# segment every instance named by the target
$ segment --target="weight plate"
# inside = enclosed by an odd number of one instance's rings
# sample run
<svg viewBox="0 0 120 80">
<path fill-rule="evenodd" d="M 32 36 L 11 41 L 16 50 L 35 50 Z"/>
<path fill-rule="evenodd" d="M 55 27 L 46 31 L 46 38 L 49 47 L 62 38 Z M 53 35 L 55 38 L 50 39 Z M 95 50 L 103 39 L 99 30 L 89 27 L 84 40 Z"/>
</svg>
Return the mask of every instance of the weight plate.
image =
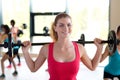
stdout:
<svg viewBox="0 0 120 80">
<path fill-rule="evenodd" d="M 115 31 L 113 31 L 113 30 L 109 32 L 108 37 L 108 43 L 109 41 L 108 46 L 110 54 L 114 53 L 117 47 L 117 41 Z"/>
</svg>

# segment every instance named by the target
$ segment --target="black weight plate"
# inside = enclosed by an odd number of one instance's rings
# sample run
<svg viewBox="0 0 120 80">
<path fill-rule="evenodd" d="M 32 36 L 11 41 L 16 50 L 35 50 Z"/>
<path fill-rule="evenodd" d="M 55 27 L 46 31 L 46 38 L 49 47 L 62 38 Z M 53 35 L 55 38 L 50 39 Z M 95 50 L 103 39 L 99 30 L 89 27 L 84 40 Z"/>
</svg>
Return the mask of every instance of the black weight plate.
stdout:
<svg viewBox="0 0 120 80">
<path fill-rule="evenodd" d="M 117 41 L 115 31 L 114 32 L 113 30 L 109 32 L 108 37 L 108 42 L 109 40 L 108 46 L 110 54 L 114 53 L 117 47 Z"/>
<path fill-rule="evenodd" d="M 85 46 L 85 35 L 83 34 L 81 34 L 81 37 L 82 45 Z"/>
</svg>

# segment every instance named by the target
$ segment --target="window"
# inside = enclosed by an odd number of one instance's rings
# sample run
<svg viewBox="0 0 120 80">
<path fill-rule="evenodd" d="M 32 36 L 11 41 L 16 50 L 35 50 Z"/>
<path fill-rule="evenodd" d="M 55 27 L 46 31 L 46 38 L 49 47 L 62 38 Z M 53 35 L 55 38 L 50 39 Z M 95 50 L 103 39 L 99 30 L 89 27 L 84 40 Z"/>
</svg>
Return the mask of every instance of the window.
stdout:
<svg viewBox="0 0 120 80">
<path fill-rule="evenodd" d="M 57 14 L 59 14 L 59 12 L 54 13 L 49 12 L 45 13 L 33 13 L 29 14 L 31 15 L 31 29 L 30 33 L 31 31 L 31 36 L 49 36 L 49 30 L 47 34 L 46 35 L 44 30 L 43 30 L 46 26 L 50 31 L 50 28 L 54 19 Z"/>
<path fill-rule="evenodd" d="M 30 13 L 31 17 L 31 29 L 30 33 L 31 31 L 31 36 L 44 36 L 43 31 L 43 29 L 44 27 L 48 27 L 50 29 L 52 23 L 56 15 L 60 13 L 61 12 L 65 12 L 66 10 L 66 1 L 64 0 L 38 0 L 34 1 L 36 0 L 31 0 L 31 15 Z"/>
</svg>

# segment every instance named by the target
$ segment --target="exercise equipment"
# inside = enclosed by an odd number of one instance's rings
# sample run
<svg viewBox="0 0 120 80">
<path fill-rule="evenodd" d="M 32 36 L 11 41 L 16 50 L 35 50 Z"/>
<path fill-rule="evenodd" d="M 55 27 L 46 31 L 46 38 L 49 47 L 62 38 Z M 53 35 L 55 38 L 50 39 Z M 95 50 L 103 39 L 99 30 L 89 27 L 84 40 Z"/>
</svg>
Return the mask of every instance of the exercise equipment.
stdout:
<svg viewBox="0 0 120 80">
<path fill-rule="evenodd" d="M 119 44 L 120 40 L 117 40 L 116 38 L 115 31 L 111 30 L 113 31 L 110 31 L 108 35 L 108 39 L 107 40 L 103 40 L 101 43 L 101 44 L 106 43 L 108 43 L 109 51 L 111 53 L 115 52 L 117 46 L 116 46 L 118 42 Z M 93 44 L 95 42 L 93 41 L 85 41 L 85 36 L 86 35 L 82 34 L 80 39 L 78 41 L 74 41 L 81 44 L 83 44 L 83 46 L 86 44 Z M 33 43 L 31 44 L 32 46 L 37 45 L 41 45 L 48 44 L 50 43 Z M 21 46 L 25 46 L 22 44 L 13 44 L 13 46 L 19 46 L 17 45 Z"/>
<path fill-rule="evenodd" d="M 24 35 L 23 30 L 18 29 L 17 36 L 19 37 L 23 35 L 23 33 Z"/>
<path fill-rule="evenodd" d="M 117 47 L 117 45 L 120 41 L 120 40 L 116 39 L 115 31 L 111 30 L 113 31 L 110 31 L 108 35 L 108 39 L 107 40 L 103 40 L 101 43 L 101 44 L 106 43 L 107 43 L 109 48 L 109 52 L 111 53 L 115 52 L 115 51 Z M 19 42 L 20 43 L 15 43 L 17 44 L 10 42 L 12 41 L 11 34 L 10 32 L 9 37 L 9 39 L 7 44 L 5 43 L 0 45 L 0 47 L 5 47 L 3 46 L 8 47 L 9 51 L 13 50 L 12 49 L 12 47 L 17 46 L 25 46 L 23 44 Z M 79 40 L 78 41 L 74 41 L 83 45 L 88 44 L 92 44 L 95 42 L 93 41 L 85 41 L 85 35 L 83 34 L 81 34 L 81 36 Z M 46 43 L 31 43 L 32 46 L 36 46 L 40 45 L 49 44 L 50 42 Z"/>
<path fill-rule="evenodd" d="M 27 26 L 24 22 L 23 25 L 22 29 L 27 29 Z"/>
<path fill-rule="evenodd" d="M 81 34 L 80 39 L 79 38 L 78 42 L 85 42 L 85 35 L 83 34 Z M 86 45 L 84 43 L 80 43 L 84 46 Z"/>
<path fill-rule="evenodd" d="M 12 35 L 11 31 L 8 35 L 8 51 L 9 57 L 12 57 Z"/>
<path fill-rule="evenodd" d="M 1 47 L 7 48 L 8 47 L 8 43 L 6 42 L 3 43 L 5 44 L 0 44 L 0 48 Z"/>
<path fill-rule="evenodd" d="M 43 33 L 44 31 L 43 35 L 45 36 L 49 36 L 49 32 L 48 34 L 49 30 L 49 29 L 46 25 L 43 29 Z"/>
<path fill-rule="evenodd" d="M 109 32 L 108 36 L 108 40 L 109 44 L 108 45 L 109 51 L 110 53 L 114 53 L 117 47 L 117 43 L 119 43 L 120 41 L 120 40 L 116 39 L 116 37 L 115 30 L 114 32 L 113 30 Z"/>
<path fill-rule="evenodd" d="M 117 45 L 120 41 L 120 40 L 117 40 L 116 37 L 115 31 L 111 30 L 108 35 L 108 39 L 106 40 L 104 40 L 100 43 L 108 43 L 109 52 L 112 53 L 114 53 L 117 47 Z M 81 39 L 77 41 L 79 42 L 77 43 L 82 43 L 83 45 L 88 44 L 93 44 L 95 42 L 93 41 L 85 41 L 85 37 L 83 33 L 81 36 Z"/>
</svg>

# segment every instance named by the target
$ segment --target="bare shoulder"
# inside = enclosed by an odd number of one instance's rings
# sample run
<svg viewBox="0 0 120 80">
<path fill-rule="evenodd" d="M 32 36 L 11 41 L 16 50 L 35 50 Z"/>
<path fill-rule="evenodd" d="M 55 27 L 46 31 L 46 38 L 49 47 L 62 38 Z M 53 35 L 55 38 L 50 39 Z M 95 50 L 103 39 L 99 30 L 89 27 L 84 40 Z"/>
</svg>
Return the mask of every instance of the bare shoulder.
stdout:
<svg viewBox="0 0 120 80">
<path fill-rule="evenodd" d="M 41 47 L 41 51 L 45 52 L 48 51 L 49 44 L 46 44 Z"/>
<path fill-rule="evenodd" d="M 3 41 L 9 36 L 7 34 L 3 34 L 1 37 L 1 41 L 2 39 Z"/>
<path fill-rule="evenodd" d="M 82 56 L 85 51 L 85 49 L 83 45 L 78 43 L 77 43 L 80 54 L 80 58 Z"/>
<path fill-rule="evenodd" d="M 6 38 L 7 37 L 9 36 L 6 34 L 1 35 Z"/>
<path fill-rule="evenodd" d="M 78 43 L 77 44 L 80 49 L 81 47 L 82 49 L 83 45 Z"/>
<path fill-rule="evenodd" d="M 41 54 L 47 57 L 48 56 L 49 44 L 46 44 L 42 46 L 40 51 L 40 55 Z"/>
</svg>

